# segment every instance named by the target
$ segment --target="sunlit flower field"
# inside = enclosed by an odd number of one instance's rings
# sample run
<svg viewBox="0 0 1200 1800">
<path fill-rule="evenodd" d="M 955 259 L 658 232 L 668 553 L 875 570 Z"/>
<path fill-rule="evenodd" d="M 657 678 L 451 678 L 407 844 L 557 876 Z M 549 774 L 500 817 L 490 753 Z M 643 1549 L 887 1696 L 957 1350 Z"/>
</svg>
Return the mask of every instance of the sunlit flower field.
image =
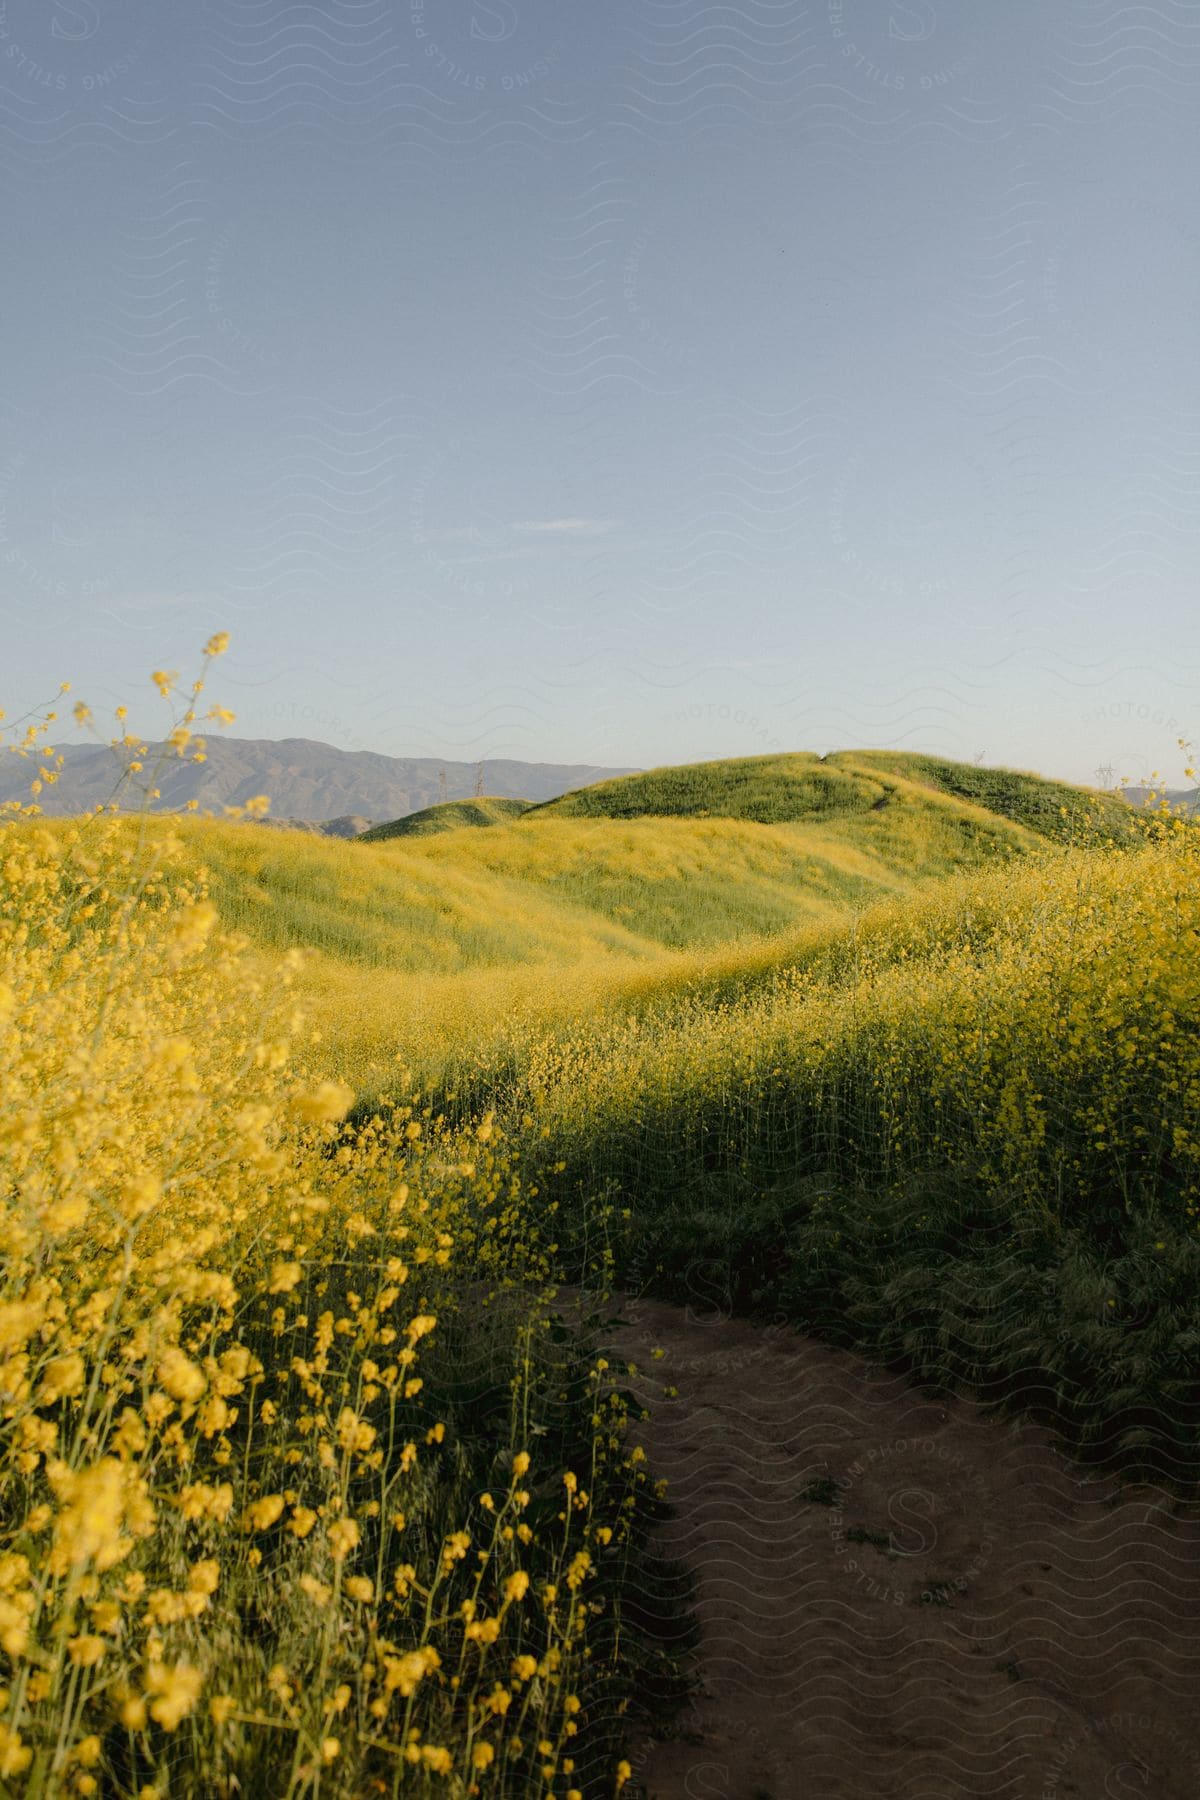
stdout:
<svg viewBox="0 0 1200 1800">
<path fill-rule="evenodd" d="M 489 948 L 477 965 L 411 967 L 411 945 L 317 949 L 236 883 L 240 856 L 273 857 L 286 875 L 341 856 L 352 893 L 407 850 L 252 838 L 253 823 L 153 820 L 131 807 L 72 821 L 42 818 L 38 798 L 55 779 L 51 715 L 12 729 L 7 747 L 30 760 L 31 798 L 0 823 L 0 1794 L 137 1796 L 604 1795 L 627 1781 L 620 1725 L 643 1652 L 621 1622 L 652 1486 L 618 1375 L 554 1306 L 563 1276 L 679 1282 L 696 1256 L 725 1261 L 731 1295 L 768 1242 L 778 1265 L 762 1291 L 806 1323 L 818 1289 L 863 1312 L 867 1263 L 842 1266 L 856 1230 L 890 1219 L 876 1252 L 891 1274 L 980 1199 L 1001 1210 L 1013 1242 L 1086 1242 L 1100 1281 L 1085 1306 L 1123 1307 L 1103 1257 L 1133 1257 L 1149 1291 L 1191 1256 L 1200 1197 L 1200 893 L 1194 832 L 1165 815 L 1133 840 L 1043 844 L 997 828 L 963 871 L 940 850 L 922 886 L 867 867 L 849 840 L 831 856 L 851 885 L 808 896 L 784 924 L 764 931 L 761 866 L 745 932 L 673 916 L 654 953 L 620 936 L 579 947 L 547 910 L 535 956 Z M 168 755 L 204 755 L 198 732 L 229 717 L 199 699 L 219 636 L 194 687 L 154 676 L 173 713 Z M 601 824 L 585 818 L 537 840 L 549 880 Z M 802 855 L 770 823 L 733 832 L 744 859 Z M 665 831 L 655 879 L 669 885 L 690 841 Z M 655 821 L 620 826 L 630 882 Z M 131 800 L 153 798 L 154 768 L 133 761 Z M 641 918 L 649 902 L 633 887 L 609 904 Z M 453 877 L 466 904 L 477 838 Z"/>
<path fill-rule="evenodd" d="M 622 1555 L 641 1471 L 605 1366 L 551 1345 L 544 1299 L 548 1266 L 519 1164 L 486 1118 L 452 1142 L 426 1099 L 410 1087 L 353 1127 L 343 1123 L 355 1095 L 336 1073 L 314 1080 L 312 1032 L 293 996 L 299 956 L 285 955 L 269 978 L 221 923 L 175 834 L 105 814 L 53 829 L 19 812 L 0 837 L 0 1121 L 3 1281 L 0 1291 L 0 1652 L 0 1792 L 27 1795 L 574 1794 L 583 1705 L 607 1678 L 593 1628 Z M 623 1769 L 609 1757 L 603 1791 L 621 1786 Z"/>
</svg>

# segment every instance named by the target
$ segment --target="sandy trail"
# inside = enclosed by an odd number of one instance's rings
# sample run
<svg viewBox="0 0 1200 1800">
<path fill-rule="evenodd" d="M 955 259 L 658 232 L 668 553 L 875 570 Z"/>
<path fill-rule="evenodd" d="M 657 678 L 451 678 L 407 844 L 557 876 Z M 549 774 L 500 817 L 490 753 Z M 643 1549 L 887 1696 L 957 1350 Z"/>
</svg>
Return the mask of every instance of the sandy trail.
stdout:
<svg viewBox="0 0 1200 1800">
<path fill-rule="evenodd" d="M 667 1478 L 674 1515 L 663 1528 L 663 1546 L 689 1566 L 697 1583 L 699 1697 L 665 1737 L 641 1748 L 627 1794 L 645 1800 L 1063 1800 L 1194 1800 L 1200 1785 L 1200 1518 L 1154 1488 L 1131 1488 L 1070 1461 L 1038 1426 L 985 1415 L 968 1401 L 931 1398 L 886 1371 L 791 1332 L 631 1299 L 611 1348 L 639 1366 L 634 1386 L 653 1413 L 638 1431 L 654 1473 Z"/>
</svg>

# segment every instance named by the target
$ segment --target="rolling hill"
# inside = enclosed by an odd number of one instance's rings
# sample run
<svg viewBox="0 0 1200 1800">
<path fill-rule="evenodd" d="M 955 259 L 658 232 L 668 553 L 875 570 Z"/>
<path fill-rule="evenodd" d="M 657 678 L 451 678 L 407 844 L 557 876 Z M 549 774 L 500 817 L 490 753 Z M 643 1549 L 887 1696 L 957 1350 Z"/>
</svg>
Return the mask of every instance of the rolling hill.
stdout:
<svg viewBox="0 0 1200 1800">
<path fill-rule="evenodd" d="M 631 819 L 643 817 L 736 818 L 765 824 L 818 823 L 881 812 L 894 804 L 914 801 L 920 791 L 938 794 L 997 819 L 1003 819 L 1057 841 L 1074 835 L 1085 817 L 1126 839 L 1137 831 L 1127 803 L 1121 796 L 1082 789 L 1033 774 L 968 765 L 912 753 L 857 751 L 820 756 L 798 753 L 667 767 L 609 779 L 544 803 L 537 812 L 558 817 Z"/>
<path fill-rule="evenodd" d="M 684 1295 L 698 1262 L 717 1269 L 731 1299 L 807 1320 L 837 1299 L 836 1328 L 939 1376 L 963 1344 L 963 1367 L 1002 1381 L 1041 1368 L 1054 1391 L 1079 1380 L 1080 1332 L 1090 1335 L 1081 1432 L 1105 1432 L 1116 1396 L 1143 1432 L 1141 1332 L 1152 1315 L 1172 1369 L 1194 1325 L 1200 1270 L 1194 1223 L 1200 1199 L 1196 831 L 1186 819 L 1156 818 L 1118 798 L 1019 773 L 888 751 L 743 759 L 630 774 L 521 810 L 461 803 L 364 842 L 206 819 L 12 822 L 3 876 L 16 885 L 62 842 L 68 909 L 59 952 L 71 973 L 82 967 L 71 933 L 116 906 L 134 857 L 162 844 L 173 878 L 144 885 L 154 903 L 195 886 L 237 936 L 213 935 L 217 953 L 246 955 L 244 989 L 268 1017 L 275 998 L 303 1083 L 334 1073 L 372 1134 L 418 1108 L 439 1172 L 473 1170 L 483 1127 L 517 1141 L 520 1176 L 571 1257 L 595 1251 Z M 86 909 L 74 906 L 78 873 L 95 878 L 88 835 L 108 844 L 113 875 Z M 192 907 L 172 923 L 166 968 L 184 953 Z M 1098 1305 L 1129 1315 L 1137 1329 L 1096 1333 Z M 1188 1377 L 1152 1374 L 1160 1413 Z M 1180 1426 L 1179 1444 L 1200 1459 L 1200 1418 Z M 264 1037 L 254 1066 L 273 1067 L 278 1045 Z M 472 1131 L 468 1164 L 457 1155 L 458 1130 Z M 248 1040 L 234 1044 L 239 1095 Z M 223 987 L 203 1016 L 214 1023 L 227 996 Z"/>
<path fill-rule="evenodd" d="M 539 806 L 496 797 L 431 807 L 364 833 L 347 846 L 316 835 L 252 833 L 213 822 L 195 826 L 223 913 L 255 939 L 280 947 L 301 945 L 374 966 L 448 972 L 539 961 L 578 962 L 595 954 L 647 957 L 778 935 L 808 922 L 835 918 L 881 897 L 910 894 L 932 879 L 1001 859 L 1030 855 L 1088 829 L 1132 840 L 1142 821 L 1123 801 L 1030 776 L 881 753 L 846 753 L 825 761 L 806 755 L 742 759 L 652 771 L 601 782 Z"/>
<path fill-rule="evenodd" d="M 508 823 L 530 809 L 533 803 L 522 799 L 488 796 L 440 803 L 387 823 L 377 825 L 360 833 L 364 841 L 381 842 L 396 838 L 425 836 L 466 827 L 479 827 Z"/>
<path fill-rule="evenodd" d="M 1069 837 L 1137 835 L 1143 821 L 1125 803 L 1028 776 L 881 753 L 844 754 L 824 760 L 804 755 L 710 763 L 610 780 L 496 821 L 498 801 L 437 807 L 347 842 L 300 832 L 247 831 L 243 825 L 199 820 L 183 828 L 223 919 L 270 957 L 293 946 L 308 952 L 304 982 L 362 1090 L 378 1089 L 398 1053 L 415 1066 L 438 1067 L 445 1056 L 474 1058 L 516 1026 L 516 1019 L 596 1016 L 682 984 L 735 987 L 878 902 L 914 900 L 945 876 L 1062 855 Z"/>
</svg>

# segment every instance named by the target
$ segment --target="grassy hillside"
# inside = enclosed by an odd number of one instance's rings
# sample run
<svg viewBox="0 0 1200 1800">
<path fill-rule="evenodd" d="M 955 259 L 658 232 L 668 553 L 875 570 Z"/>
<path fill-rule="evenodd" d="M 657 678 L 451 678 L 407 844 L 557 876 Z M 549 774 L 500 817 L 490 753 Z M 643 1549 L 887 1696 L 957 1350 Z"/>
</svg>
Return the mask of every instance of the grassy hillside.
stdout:
<svg viewBox="0 0 1200 1800">
<path fill-rule="evenodd" d="M 528 1118 L 543 1144 L 539 1181 L 555 1202 L 563 1245 L 609 1244 L 621 1281 L 715 1304 L 761 1309 L 904 1363 L 925 1377 L 1036 1405 L 1081 1445 L 1099 1446 L 1188 1486 L 1200 1479 L 1200 1405 L 1193 1374 L 1200 1297 L 1200 906 L 1195 840 L 1183 832 L 1127 854 L 1093 850 L 960 876 L 791 946 L 740 991 L 665 990 L 638 1012 L 590 1018 L 575 1031 L 530 1031 L 507 1059 L 465 1087 L 466 1108 L 493 1107 L 517 1135 Z"/>
<path fill-rule="evenodd" d="M 676 817 L 697 818 L 724 817 L 774 824 L 866 811 L 883 796 L 885 787 L 847 771 L 825 765 L 814 753 L 798 753 L 726 760 L 661 768 L 595 784 L 545 803 L 538 811 L 573 817 L 604 818 Z"/>
<path fill-rule="evenodd" d="M 770 824 L 843 820 L 914 802 L 921 791 L 941 793 L 995 818 L 1006 819 L 1054 841 L 1074 841 L 1084 829 L 1107 831 L 1123 841 L 1131 841 L 1138 831 L 1127 804 L 1117 796 L 1081 789 L 1033 775 L 896 752 L 841 752 L 822 759 L 810 753 L 757 757 L 657 769 L 599 783 L 543 804 L 538 813 L 577 817 L 728 817 Z"/>
<path fill-rule="evenodd" d="M 850 757 L 830 759 L 835 762 L 850 761 L 865 771 L 898 774 L 908 781 L 927 786 L 1021 824 L 1055 841 L 1071 842 L 1083 835 L 1107 834 L 1119 842 L 1133 842 L 1143 834 L 1144 824 L 1132 813 L 1128 800 L 1117 794 L 1076 787 L 1032 774 L 959 763 L 911 753 L 859 752 Z"/>
<path fill-rule="evenodd" d="M 770 1311 L 909 1363 L 926 1376 L 1040 1400 L 1077 1439 L 1150 1456 L 1180 1480 L 1200 1470 L 1200 1425 L 1185 1368 L 1200 1288 L 1200 1071 L 1195 848 L 1189 828 L 1140 825 L 1130 845 L 1119 813 L 1108 842 L 1093 798 L 1026 778 L 905 759 L 902 769 L 838 770 L 833 784 L 791 767 L 778 805 L 820 809 L 786 822 L 696 815 L 573 815 L 569 804 L 537 809 L 506 825 L 368 846 L 289 841 L 289 858 L 248 870 L 244 831 L 195 826 L 222 909 L 266 945 L 319 941 L 300 988 L 324 1029 L 320 1050 L 357 1089 L 364 1119 L 396 1083 L 412 1077 L 457 1130 L 493 1112 L 552 1204 L 568 1273 L 596 1242 L 609 1245 L 620 1280 Z M 770 809 L 761 771 L 718 765 L 706 774 L 707 798 Z M 1074 815 L 1087 843 L 1062 845 Z"/>
<path fill-rule="evenodd" d="M 1072 1436 L 1194 1487 L 1200 1470 L 1195 1354 L 1200 1295 L 1200 840 L 1184 822 L 1143 820 L 1145 843 L 1114 844 L 1094 803 L 1025 778 L 913 758 L 763 759 L 652 776 L 500 823 L 364 844 L 201 821 L 17 818 L 0 827 L 0 1231 L 6 1249 L 0 1305 L 11 1410 L 0 1444 L 0 1554 L 8 1587 L 3 1767 L 31 1792 L 277 1792 L 281 1753 L 294 1787 L 344 1800 L 368 1792 L 481 1792 L 495 1767 L 511 1793 L 610 1795 L 634 1696 L 672 1680 L 644 1627 L 657 1596 L 645 1529 L 652 1502 L 620 1372 L 557 1313 L 559 1283 L 578 1278 L 767 1312 L 950 1384 L 1040 1409 Z"/>
<path fill-rule="evenodd" d="M 553 960 L 577 962 L 597 953 L 642 957 L 785 932 L 967 867 L 1039 851 L 1061 831 L 1060 795 L 1071 797 L 1083 815 L 1090 798 L 1048 782 L 1039 807 L 1036 777 L 996 778 L 998 810 L 888 768 L 863 774 L 849 757 L 831 769 L 809 756 L 720 762 L 623 778 L 503 818 L 509 804 L 493 800 L 449 803 L 365 834 L 348 851 L 299 836 L 267 842 L 209 824 L 188 827 L 211 867 L 222 915 L 265 945 L 312 947 L 340 958 L 423 971 L 447 971 Z M 982 773 L 971 769 L 955 776 L 963 788 Z"/>
<path fill-rule="evenodd" d="M 181 827 L 198 865 L 204 862 L 221 916 L 267 955 L 296 946 L 310 953 L 302 987 L 322 1016 L 322 1031 L 360 1090 L 385 1091 L 399 1064 L 425 1073 L 507 1065 L 512 1042 L 536 1020 L 562 1029 L 570 1020 L 628 1013 L 685 988 L 715 997 L 755 980 L 774 954 L 818 936 L 880 900 L 903 899 L 956 872 L 1062 853 L 1047 839 L 1063 826 L 1060 812 L 1025 805 L 1045 830 L 886 767 L 869 773 L 800 756 L 701 765 L 608 783 L 481 829 L 467 825 L 342 844 L 299 834 L 267 834 L 201 820 Z M 636 812 L 640 805 L 683 808 L 683 816 Z M 964 786 L 982 772 L 945 766 Z M 469 801 L 433 811 L 460 818 Z M 999 793 L 1017 811 L 1019 785 Z M 622 807 L 617 816 L 578 808 Z"/>
<path fill-rule="evenodd" d="M 392 821 L 380 824 L 360 834 L 364 842 L 380 842 L 395 838 L 432 835 L 444 831 L 473 826 L 489 826 L 508 822 L 529 809 L 534 803 L 520 799 L 495 797 L 477 797 L 467 800 L 441 802 Z"/>
</svg>

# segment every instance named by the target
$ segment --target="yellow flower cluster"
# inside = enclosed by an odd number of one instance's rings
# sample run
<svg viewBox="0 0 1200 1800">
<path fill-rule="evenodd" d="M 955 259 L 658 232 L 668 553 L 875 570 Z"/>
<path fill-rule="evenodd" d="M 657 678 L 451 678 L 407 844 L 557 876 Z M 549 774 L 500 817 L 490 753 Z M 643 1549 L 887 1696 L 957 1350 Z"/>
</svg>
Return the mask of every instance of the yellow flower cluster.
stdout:
<svg viewBox="0 0 1200 1800">
<path fill-rule="evenodd" d="M 521 1441 L 543 1315 L 529 1277 L 538 1264 L 519 1174 L 490 1122 L 463 1156 L 417 1094 L 351 1125 L 352 1089 L 296 1073 L 306 1030 L 290 994 L 295 958 L 269 971 L 228 933 L 172 829 L 108 815 L 51 825 L 14 808 L 0 836 L 0 1792 L 34 1796 L 360 1795 L 365 1793 L 568 1794 L 594 1557 L 612 1532 L 591 1506 L 559 1522 L 560 1472 L 536 1469 Z M 512 1421 L 484 1506 L 452 1404 L 464 1343 L 513 1389 Z M 591 1490 L 619 1440 L 597 1382 Z M 477 1313 L 490 1287 L 502 1292 L 481 1339 Z"/>
<path fill-rule="evenodd" d="M 1131 849 L 1059 850 L 1020 866 L 953 878 L 921 897 L 876 907 L 723 1001 L 702 990 L 573 1034 L 532 1032 L 508 1065 L 512 1108 L 527 1105 L 532 1138 L 546 1140 L 573 1182 L 673 1195 L 722 1166 L 769 1187 L 805 1171 L 885 1187 L 931 1170 L 963 1175 L 979 1187 L 1047 1208 L 1169 1207 L 1181 1226 L 1197 1218 L 1200 1201 L 1200 832 L 1168 820 L 1159 839 Z"/>
</svg>

